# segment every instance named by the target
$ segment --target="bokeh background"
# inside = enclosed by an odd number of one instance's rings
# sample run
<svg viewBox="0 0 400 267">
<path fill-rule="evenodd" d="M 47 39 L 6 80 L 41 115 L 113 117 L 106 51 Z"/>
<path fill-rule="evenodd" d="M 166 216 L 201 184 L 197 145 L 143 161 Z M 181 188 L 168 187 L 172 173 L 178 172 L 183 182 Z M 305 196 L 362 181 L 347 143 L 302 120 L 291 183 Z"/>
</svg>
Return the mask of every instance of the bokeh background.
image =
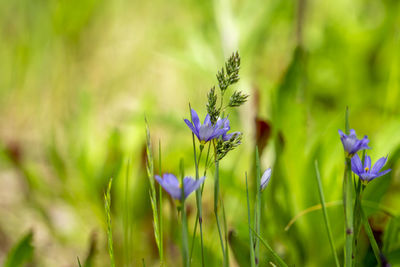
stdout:
<svg viewBox="0 0 400 267">
<path fill-rule="evenodd" d="M 365 199 L 385 207 L 397 216 L 399 203 L 400 116 L 400 2 L 396 0 L 342 0 L 332 1 L 300 0 L 240 1 L 236 0 L 176 1 L 15 0 L 2 0 L 0 6 L 0 261 L 4 260 L 13 245 L 29 231 L 33 232 L 34 253 L 29 266 L 77 266 L 77 256 L 84 262 L 88 257 L 94 266 L 109 266 L 103 196 L 109 178 L 114 177 L 112 200 L 115 254 L 118 266 L 140 266 L 143 258 L 148 266 L 158 266 L 158 255 L 153 233 L 148 180 L 145 169 L 145 115 L 149 123 L 157 166 L 159 140 L 162 152 L 162 171 L 179 173 L 179 158 L 184 158 L 186 174 L 194 175 L 191 133 L 182 120 L 188 117 L 189 101 L 204 119 L 207 91 L 217 83 L 215 75 L 232 52 L 238 50 L 242 58 L 241 79 L 235 87 L 250 95 L 249 101 L 230 115 L 232 129 L 244 132 L 243 144 L 221 161 L 221 187 L 230 234 L 231 266 L 248 266 L 248 232 L 244 172 L 249 172 L 250 183 L 254 185 L 254 149 L 257 144 L 261 151 L 262 168 L 273 167 L 270 186 L 263 193 L 262 235 L 288 263 L 298 266 L 334 266 L 320 209 L 302 216 L 285 232 L 285 227 L 296 214 L 320 202 L 313 162 L 318 159 L 327 203 L 342 199 L 343 151 L 337 130 L 343 129 L 346 105 L 350 111 L 350 125 L 360 136 L 369 135 L 372 160 L 388 155 L 392 172 L 370 184 L 366 191 Z M 376 209 L 369 209 L 370 221 L 378 242 L 393 263 L 398 263 L 400 245 L 396 218 Z M 207 266 L 220 266 L 222 261 L 213 211 L 212 168 L 207 177 L 203 204 Z M 166 260 L 168 266 L 180 266 L 179 231 L 174 203 L 164 194 Z M 334 205 L 328 208 L 339 257 L 343 258 L 344 230 L 342 206 Z M 374 257 L 363 232 L 361 256 L 363 266 L 374 266 Z M 195 216 L 195 199 L 192 195 L 188 201 L 190 234 Z M 198 239 L 192 265 L 200 265 Z M 266 266 L 272 257 L 264 250 L 261 265 Z"/>
</svg>

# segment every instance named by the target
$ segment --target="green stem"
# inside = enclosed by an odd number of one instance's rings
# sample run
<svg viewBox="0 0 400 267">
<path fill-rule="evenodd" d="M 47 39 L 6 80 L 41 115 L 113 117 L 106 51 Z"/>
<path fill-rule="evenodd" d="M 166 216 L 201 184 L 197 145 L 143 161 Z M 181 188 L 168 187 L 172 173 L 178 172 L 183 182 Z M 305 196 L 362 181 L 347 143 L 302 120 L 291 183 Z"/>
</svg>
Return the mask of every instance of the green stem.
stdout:
<svg viewBox="0 0 400 267">
<path fill-rule="evenodd" d="M 218 211 L 219 193 L 219 162 L 216 158 L 215 163 L 215 172 L 214 191 L 214 212 L 216 220 L 219 236 L 222 253 L 225 259 L 225 251 L 223 239 L 218 215 Z"/>
<path fill-rule="evenodd" d="M 183 160 L 182 158 L 180 163 L 181 173 L 181 201 L 181 205 L 182 233 L 182 254 L 183 266 L 186 267 L 190 266 L 189 259 L 188 243 L 187 228 L 187 222 L 185 206 L 185 199 L 183 182 L 184 178 L 183 164 Z"/>
<path fill-rule="evenodd" d="M 345 246 L 345 266 L 348 267 L 352 266 L 353 256 L 353 250 L 352 252 L 353 244 L 353 238 L 354 234 L 353 223 L 353 196 L 352 198 L 353 187 L 351 178 L 351 162 L 350 158 L 346 158 L 345 172 L 343 182 L 343 201 L 345 220 L 345 227 L 346 225 L 345 233 L 346 237 Z"/>
<path fill-rule="evenodd" d="M 288 266 L 283 260 L 269 245 L 255 230 L 251 228 L 251 229 L 256 236 L 270 253 L 271 253 L 273 257 L 276 261 L 278 264 L 278 266 L 284 267 L 288 267 Z"/>
<path fill-rule="evenodd" d="M 191 245 L 190 256 L 190 261 L 191 261 L 193 253 L 195 237 L 195 234 L 197 230 L 197 227 L 199 219 L 199 211 L 197 211 L 196 214 L 196 218 L 194 227 L 193 232 Z M 208 149 L 206 159 L 205 167 L 203 176 L 206 176 L 207 168 L 207 164 L 209 157 L 211 142 L 210 142 L 208 146 Z M 204 186 L 205 183 L 203 183 L 201 187 L 201 195 L 203 194 Z M 200 160 L 200 156 L 199 158 L 198 165 L 196 166 L 199 166 Z M 204 259 L 203 255 L 205 254 L 202 254 L 202 257 L 204 263 Z M 202 248 L 202 253 L 203 251 L 203 246 Z M 201 231 L 202 233 L 202 228 Z M 194 148 L 195 150 L 195 147 Z"/>
<path fill-rule="evenodd" d="M 196 192 L 196 204 L 197 208 L 196 219 L 192 237 L 192 241 L 189 259 L 190 259 L 191 262 L 194 245 L 194 241 L 196 235 L 197 227 L 198 222 L 200 226 L 201 251 L 202 259 L 202 266 L 204 267 L 204 251 L 203 238 L 202 217 L 202 190 L 197 189 Z M 199 165 L 203 149 L 203 145 L 200 145 L 200 149 L 198 161 L 197 158 L 196 145 L 194 133 L 192 133 L 193 152 L 196 174 L 196 180 L 200 179 L 199 178 Z M 191 107 L 189 103 L 189 109 L 191 115 Z M 191 116 L 191 121 L 192 123 L 193 119 Z M 204 187 L 204 182 L 203 185 Z"/>
<path fill-rule="evenodd" d="M 225 266 L 229 266 L 229 254 L 228 237 L 227 221 L 226 219 L 225 210 L 223 200 L 221 199 L 222 212 L 223 216 L 224 227 L 225 239 L 225 249 L 224 260 Z"/>
<path fill-rule="evenodd" d="M 163 221 L 162 202 L 162 187 L 159 183 L 159 226 L 160 246 L 160 256 L 161 266 L 165 265 L 164 264 L 164 253 L 163 246 Z M 161 163 L 162 163 L 161 158 L 161 142 L 159 139 L 159 154 L 159 175 L 162 176 L 162 172 Z"/>
<path fill-rule="evenodd" d="M 352 250 L 353 244 L 353 231 L 354 233 L 353 224 L 353 199 L 352 195 L 353 189 L 351 178 L 351 159 L 346 155 L 345 171 L 343 181 L 343 202 L 345 222 L 345 249 L 344 253 L 345 261 L 345 266 L 348 267 L 352 266 L 352 258 L 353 254 Z M 346 106 L 345 119 L 345 131 L 348 135 L 350 131 L 349 122 L 349 110 Z"/>
<path fill-rule="evenodd" d="M 353 218 L 354 226 L 354 230 L 353 251 L 353 256 L 354 254 L 353 261 L 353 266 L 356 266 L 357 260 L 358 249 L 357 248 L 358 244 L 358 240 L 361 228 L 361 220 L 362 222 L 361 213 L 361 196 L 362 198 L 361 183 L 359 178 L 355 183 L 356 192 Z"/>
<path fill-rule="evenodd" d="M 247 203 L 248 219 L 249 237 L 249 241 L 250 259 L 251 267 L 254 267 L 255 265 L 255 260 L 253 242 L 253 237 L 251 229 L 251 219 L 250 212 L 249 195 L 247 177 L 247 172 L 245 173 L 246 183 L 246 191 Z"/>
<path fill-rule="evenodd" d="M 368 237 L 376 259 L 378 264 L 378 266 L 382 266 L 381 257 L 381 253 L 377 243 L 374 236 L 367 217 L 362 207 L 362 205 L 360 205 L 360 207 L 361 219 L 365 229 L 365 231 Z M 360 203 L 361 201 L 361 197 L 365 187 L 363 184 L 362 187 L 360 195 Z"/>
<path fill-rule="evenodd" d="M 319 192 L 322 209 L 325 223 L 328 234 L 330 244 L 332 252 L 334 256 L 336 267 L 341 267 L 340 266 L 339 262 L 334 243 L 329 220 L 325 203 L 324 195 L 318 165 L 317 159 L 315 162 L 316 177 L 318 185 Z"/>
<path fill-rule="evenodd" d="M 261 188 L 260 183 L 261 175 L 260 164 L 258 148 L 256 145 L 256 193 L 255 214 L 255 224 L 254 228 L 258 235 L 260 235 L 260 231 L 261 213 Z M 255 241 L 255 259 L 256 267 L 259 263 L 260 255 L 260 242 L 257 238 Z"/>
</svg>

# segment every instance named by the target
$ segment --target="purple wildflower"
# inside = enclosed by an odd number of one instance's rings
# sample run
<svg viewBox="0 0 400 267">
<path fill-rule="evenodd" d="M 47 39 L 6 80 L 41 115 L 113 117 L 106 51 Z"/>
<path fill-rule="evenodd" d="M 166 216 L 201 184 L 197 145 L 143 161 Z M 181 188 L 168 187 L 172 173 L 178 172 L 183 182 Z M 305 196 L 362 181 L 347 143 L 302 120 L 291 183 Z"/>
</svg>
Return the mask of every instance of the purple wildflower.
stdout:
<svg viewBox="0 0 400 267">
<path fill-rule="evenodd" d="M 368 141 L 368 136 L 365 135 L 363 139 L 357 139 L 356 135 L 355 130 L 351 129 L 349 135 L 344 134 L 340 129 L 339 132 L 344 149 L 348 154 L 350 156 L 352 156 L 360 150 L 366 149 L 370 149 L 369 145 L 368 147 L 369 139 Z"/>
<path fill-rule="evenodd" d="M 195 110 L 191 108 L 191 114 L 193 122 L 192 124 L 188 119 L 183 119 L 187 125 L 197 137 L 199 141 L 203 144 L 226 133 L 230 129 L 229 122 L 227 118 L 220 119 L 213 125 L 210 120 L 210 116 L 207 114 L 202 125 L 201 124 L 198 116 Z"/>
<path fill-rule="evenodd" d="M 175 175 L 168 173 L 164 173 L 162 179 L 159 175 L 155 175 L 155 178 L 157 181 L 164 189 L 166 191 L 170 194 L 172 198 L 179 200 L 181 200 L 182 186 Z M 185 177 L 183 180 L 184 198 L 186 199 L 188 195 L 197 189 L 204 182 L 205 178 L 206 177 L 203 177 L 197 180 L 195 180 L 189 177 Z"/>
<path fill-rule="evenodd" d="M 268 185 L 271 177 L 271 168 L 268 168 L 263 174 L 261 178 L 261 181 L 260 188 L 262 192 Z"/>
<path fill-rule="evenodd" d="M 351 167 L 353 172 L 358 175 L 361 180 L 365 184 L 369 183 L 370 181 L 387 173 L 391 171 L 391 169 L 386 170 L 381 172 L 380 171 L 385 164 L 387 160 L 387 157 L 383 157 L 378 160 L 377 161 L 371 168 L 371 159 L 369 156 L 365 156 L 364 167 L 358 155 L 359 154 L 355 154 L 353 158 L 352 156 L 351 163 Z"/>
</svg>

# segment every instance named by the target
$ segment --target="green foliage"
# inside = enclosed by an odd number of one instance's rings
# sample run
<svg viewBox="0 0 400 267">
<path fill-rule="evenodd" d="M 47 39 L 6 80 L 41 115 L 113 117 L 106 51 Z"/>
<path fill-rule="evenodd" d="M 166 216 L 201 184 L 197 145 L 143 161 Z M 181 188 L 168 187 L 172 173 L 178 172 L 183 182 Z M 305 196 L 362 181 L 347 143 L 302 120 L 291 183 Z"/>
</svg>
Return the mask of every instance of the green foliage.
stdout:
<svg viewBox="0 0 400 267">
<path fill-rule="evenodd" d="M 394 266 L 398 263 L 399 235 L 399 176 L 400 56 L 398 30 L 400 23 L 400 2 L 392 0 L 378 1 L 336 1 L 329 4 L 319 1 L 190 1 L 184 3 L 159 1 L 96 1 L 92 0 L 52 1 L 0 1 L 0 119 L 0 180 L 1 184 L 0 239 L 2 246 L 9 249 L 17 234 L 33 228 L 35 239 L 34 265 L 42 266 L 77 261 L 72 255 L 79 255 L 83 267 L 90 251 L 92 231 L 99 235 L 92 261 L 93 266 L 109 265 L 106 233 L 98 230 L 106 227 L 103 194 L 111 176 L 115 178 L 112 188 L 112 224 L 115 262 L 119 266 L 140 266 L 144 257 L 148 266 L 158 265 L 161 256 L 157 244 L 164 245 L 164 267 L 179 264 L 180 224 L 175 212 L 176 205 L 165 192 L 159 199 L 158 185 L 147 178 L 143 114 L 150 118 L 152 138 L 163 141 L 163 172 L 178 173 L 177 159 L 184 157 L 186 174 L 195 175 L 188 127 L 183 123 L 187 100 L 195 107 L 206 106 L 214 124 L 219 117 L 228 116 L 232 126 L 243 133 L 241 145 L 228 153 L 219 166 L 219 178 L 228 229 L 234 233 L 230 247 L 232 266 L 249 257 L 249 248 L 240 253 L 248 235 L 244 171 L 254 170 L 255 119 L 265 121 L 272 130 L 263 147 L 259 146 L 261 168 L 272 167 L 273 173 L 267 194 L 262 195 L 261 233 L 273 250 L 293 266 L 333 266 L 333 259 L 314 178 L 314 160 L 318 158 L 325 198 L 335 245 L 341 262 L 345 243 L 342 204 L 343 153 L 337 130 L 344 130 L 343 111 L 349 106 L 351 127 L 360 135 L 368 135 L 371 140 L 369 152 L 373 160 L 388 154 L 388 166 L 393 172 L 370 183 L 365 191 L 362 205 L 384 259 Z M 212 146 L 209 161 L 200 160 L 200 170 L 207 165 L 206 180 L 203 196 L 204 266 L 220 266 L 222 257 L 213 209 L 214 154 Z M 369 267 L 376 262 L 365 231 L 361 229 L 358 262 Z M 191 231 L 196 219 L 196 199 L 192 196 L 186 200 L 188 225 Z M 200 238 L 197 232 L 193 242 L 192 266 L 201 266 Z M 161 235 L 158 242 L 154 237 L 155 222 L 152 204 L 157 203 Z M 243 89 L 237 96 L 251 95 L 239 110 L 232 106 L 231 98 Z M 124 180 L 128 158 L 131 165 L 127 194 Z M 269 261 L 275 262 L 268 250 L 261 245 L 260 252 Z M 254 199 L 255 180 L 249 178 L 250 198 Z M 149 195 L 153 183 L 157 196 L 149 202 Z M 42 251 L 50 243 L 51 258 Z M 241 61 L 238 56 L 230 57 L 233 50 L 240 50 Z M 296 218 L 287 232 L 283 227 Z M 153 154 L 154 170 L 159 165 Z M 205 97 L 213 83 L 216 87 Z M 131 204 L 124 206 L 126 196 Z M 317 212 L 306 212 L 316 206 Z M 200 111 L 204 119 L 206 108 Z M 218 79 L 213 78 L 218 68 Z M 221 98 L 221 87 L 225 89 Z"/>
<path fill-rule="evenodd" d="M 21 238 L 11 249 L 8 253 L 3 266 L 6 267 L 16 267 L 23 266 L 30 261 L 32 257 L 34 252 L 34 248 L 32 244 L 33 238 L 33 233 L 34 232 L 30 231 Z"/>
</svg>

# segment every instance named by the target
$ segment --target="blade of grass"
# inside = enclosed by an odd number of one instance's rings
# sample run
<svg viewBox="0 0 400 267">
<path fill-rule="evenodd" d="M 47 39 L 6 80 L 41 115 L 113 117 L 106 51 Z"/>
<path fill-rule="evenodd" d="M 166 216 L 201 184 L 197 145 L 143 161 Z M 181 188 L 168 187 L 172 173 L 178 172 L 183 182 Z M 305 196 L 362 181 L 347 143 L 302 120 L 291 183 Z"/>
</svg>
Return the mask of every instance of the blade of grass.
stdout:
<svg viewBox="0 0 400 267">
<path fill-rule="evenodd" d="M 189 257 L 188 243 L 187 222 L 185 206 L 185 198 L 183 182 L 184 180 L 184 162 L 182 158 L 180 161 L 181 181 L 181 209 L 182 229 L 182 254 L 183 266 L 185 267 L 190 266 Z"/>
<path fill-rule="evenodd" d="M 218 215 L 219 192 L 219 160 L 218 160 L 215 155 L 215 171 L 214 190 L 214 212 L 216 220 L 219 236 L 220 240 L 220 244 L 224 261 L 224 267 L 226 262 L 225 259 L 225 251 L 223 238 Z M 214 148 L 215 151 L 215 146 Z M 214 144 L 215 145 L 215 141 Z"/>
<path fill-rule="evenodd" d="M 125 179 L 124 201 L 123 227 L 124 229 L 124 250 L 123 248 L 124 256 L 125 266 L 129 266 L 131 261 L 130 262 L 131 248 L 131 232 L 130 211 L 130 203 L 129 199 L 130 194 L 129 189 L 130 188 L 129 183 L 131 160 L 129 157 L 127 164 Z"/>
<path fill-rule="evenodd" d="M 33 233 L 34 232 L 30 231 L 22 237 L 11 249 L 8 253 L 8 254 L 3 264 L 4 267 L 12 267 L 25 266 L 26 263 L 31 260 L 32 256 L 33 256 L 34 248 L 32 244 L 33 238 Z"/>
<path fill-rule="evenodd" d="M 163 220 L 162 197 L 163 194 L 161 185 L 159 185 L 159 202 L 158 206 L 159 212 L 159 226 L 160 246 L 160 257 L 161 265 L 164 265 L 164 258 L 163 239 Z M 159 139 L 159 148 L 158 152 L 159 160 L 159 168 L 158 172 L 160 176 L 162 176 L 162 172 L 161 149 L 161 142 Z"/>
<path fill-rule="evenodd" d="M 162 262 L 161 258 L 163 254 L 162 250 L 160 234 L 161 235 L 159 226 L 160 226 L 159 214 L 159 210 L 158 210 L 156 193 L 154 177 L 154 163 L 151 144 L 150 132 L 146 118 L 145 117 L 146 131 L 146 147 L 147 163 L 146 168 L 147 166 L 147 173 L 150 184 L 150 192 L 149 192 L 151 204 L 153 215 L 153 220 L 154 234 L 157 246 L 159 253 L 161 263 Z"/>
<path fill-rule="evenodd" d="M 275 259 L 279 266 L 287 267 L 288 266 L 283 260 L 269 245 L 252 227 L 251 229 L 255 235 L 261 242 L 265 247 L 272 255 L 274 259 Z"/>
<path fill-rule="evenodd" d="M 395 221 L 400 223 L 400 217 L 396 216 L 394 211 L 393 211 L 389 208 L 376 203 L 371 201 L 363 200 L 362 205 L 364 207 L 365 207 L 380 211 L 391 217 L 395 220 Z M 292 218 L 286 226 L 284 230 L 288 231 L 293 224 L 300 218 L 309 213 L 322 209 L 322 205 L 318 204 L 310 207 L 300 212 Z M 328 208 L 329 207 L 342 206 L 343 202 L 342 200 L 335 200 L 337 201 L 326 202 L 326 207 Z"/>
<path fill-rule="evenodd" d="M 333 238 L 330 224 L 326 208 L 323 190 L 318 166 L 318 162 L 316 159 L 315 164 L 316 178 L 317 180 L 319 192 L 320 199 L 322 207 L 323 214 L 326 228 L 328 235 L 331 248 L 334 258 L 336 266 L 340 266 L 337 254 L 335 247 Z"/>
<path fill-rule="evenodd" d="M 256 145 L 256 156 L 255 154 L 256 160 L 256 192 L 255 213 L 255 224 L 254 228 L 256 231 L 258 235 L 260 235 L 260 231 L 261 213 L 261 190 L 260 181 L 261 177 L 260 162 L 258 148 Z M 260 255 L 260 247 L 259 243 L 260 243 L 256 238 L 255 243 L 255 259 L 256 267 L 259 263 Z"/>
<path fill-rule="evenodd" d="M 223 218 L 225 238 L 225 251 L 224 258 L 225 264 L 226 266 L 230 266 L 229 263 L 229 254 L 228 237 L 228 233 L 227 222 L 225 212 L 224 204 L 222 198 L 221 200 L 222 212 Z"/>
<path fill-rule="evenodd" d="M 345 161 L 345 169 L 343 181 L 343 202 L 345 221 L 345 249 L 344 253 L 345 261 L 345 266 L 348 267 L 352 266 L 353 260 L 353 250 L 352 252 L 353 244 L 353 237 L 354 233 L 353 224 L 353 198 L 352 194 L 353 190 L 353 186 L 351 172 L 351 162 L 350 158 L 346 156 Z M 349 134 L 349 112 L 348 107 L 346 107 L 345 122 L 345 128 L 346 134 Z"/>
<path fill-rule="evenodd" d="M 246 185 L 246 191 L 247 203 L 248 219 L 249 237 L 249 241 L 250 259 L 251 267 L 254 267 L 255 265 L 255 260 L 253 242 L 253 237 L 251 229 L 251 220 L 250 211 L 249 196 L 248 185 L 247 176 L 247 172 L 245 173 Z"/>
<path fill-rule="evenodd" d="M 114 253 L 113 248 L 112 226 L 111 217 L 111 190 L 113 178 L 112 177 L 109 181 L 106 193 L 104 195 L 105 203 L 105 207 L 107 226 L 108 248 L 110 259 L 110 266 L 115 267 Z"/>
<path fill-rule="evenodd" d="M 367 235 L 371 245 L 373 252 L 378 263 L 378 266 L 382 266 L 381 255 L 381 253 L 373 234 L 372 230 L 368 221 L 368 219 L 365 214 L 362 208 L 361 209 L 360 213 L 361 211 L 362 220 L 364 225 L 365 231 Z"/>
</svg>

